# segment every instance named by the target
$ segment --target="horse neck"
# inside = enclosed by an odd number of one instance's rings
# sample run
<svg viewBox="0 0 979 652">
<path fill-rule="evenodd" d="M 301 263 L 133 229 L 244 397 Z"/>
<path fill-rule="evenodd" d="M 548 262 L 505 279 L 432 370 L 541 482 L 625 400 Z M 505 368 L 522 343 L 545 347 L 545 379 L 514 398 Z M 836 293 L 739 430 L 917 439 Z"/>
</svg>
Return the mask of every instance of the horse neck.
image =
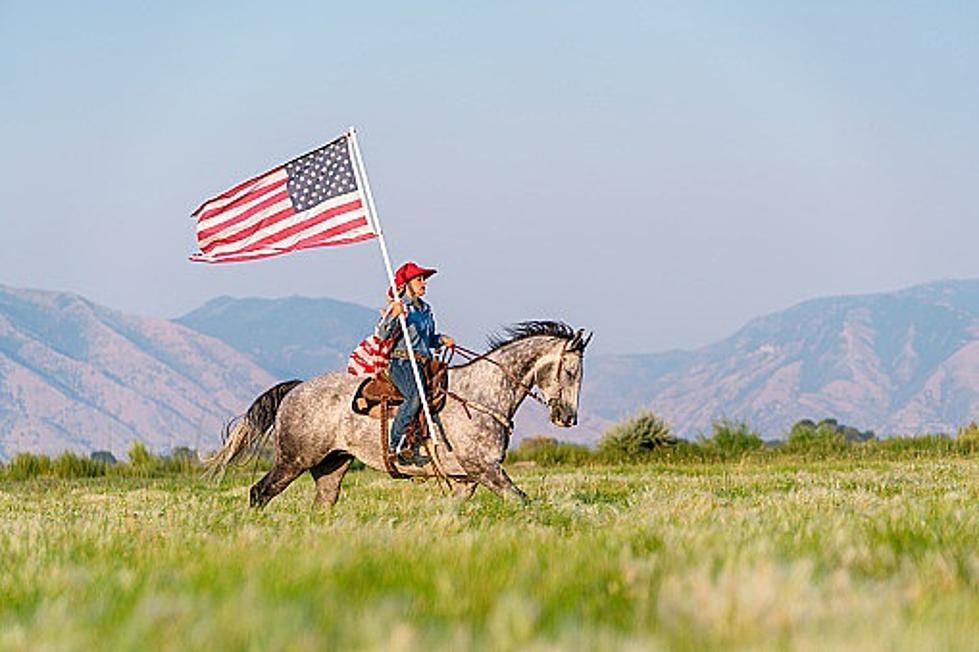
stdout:
<svg viewBox="0 0 979 652">
<path fill-rule="evenodd" d="M 468 372 L 459 376 L 456 386 L 471 398 L 488 404 L 512 416 L 526 397 L 533 380 L 533 373 L 542 358 L 549 352 L 553 345 L 552 338 L 539 336 L 522 339 L 505 345 L 487 355 L 485 359 L 478 360 L 462 370 Z"/>
</svg>

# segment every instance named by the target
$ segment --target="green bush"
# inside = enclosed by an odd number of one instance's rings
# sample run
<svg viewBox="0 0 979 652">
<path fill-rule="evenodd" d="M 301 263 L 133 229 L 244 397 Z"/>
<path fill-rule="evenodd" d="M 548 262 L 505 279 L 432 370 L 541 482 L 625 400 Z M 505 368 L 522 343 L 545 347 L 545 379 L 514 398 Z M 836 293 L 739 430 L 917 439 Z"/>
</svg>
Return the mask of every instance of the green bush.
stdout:
<svg viewBox="0 0 979 652">
<path fill-rule="evenodd" d="M 14 480 L 26 480 L 50 474 L 51 470 L 51 459 L 46 455 L 35 455 L 28 453 L 18 453 L 11 460 L 4 471 L 7 478 Z"/>
<path fill-rule="evenodd" d="M 97 461 L 66 451 L 53 460 L 51 467 L 51 472 L 55 477 L 62 478 L 72 478 L 97 477 L 106 475 L 106 465 Z"/>
<path fill-rule="evenodd" d="M 706 453 L 712 453 L 721 459 L 735 459 L 740 458 L 751 452 L 763 448 L 764 442 L 758 433 L 750 428 L 746 422 L 738 422 L 725 419 L 713 421 L 711 437 L 707 438 L 702 435 L 699 439 L 700 446 L 704 448 Z"/>
<path fill-rule="evenodd" d="M 516 449 L 508 453 L 507 460 L 514 462 L 520 461 L 533 462 L 545 466 L 568 465 L 581 465 L 592 461 L 593 455 L 592 451 L 586 446 L 560 441 L 552 437 L 540 436 L 534 436 L 522 440 Z"/>
<path fill-rule="evenodd" d="M 607 462 L 638 461 L 650 458 L 653 451 L 665 447 L 675 445 L 677 441 L 664 421 L 651 412 L 644 412 L 635 417 L 612 427 L 604 434 L 598 444 L 597 452 L 600 459 Z"/>
<path fill-rule="evenodd" d="M 973 454 L 979 451 L 979 425 L 974 421 L 967 426 L 959 428 L 954 444 L 956 449 L 960 452 Z"/>
<path fill-rule="evenodd" d="M 107 455 L 99 455 L 97 459 L 77 455 L 67 451 L 52 460 L 49 456 L 41 454 L 19 453 L 12 458 L 9 464 L 0 467 L 0 478 L 11 480 L 26 480 L 36 478 L 89 478 L 109 475 L 118 476 L 154 477 L 183 474 L 189 475 L 201 473 L 201 466 L 195 450 L 176 448 L 170 456 L 160 456 L 151 454 L 141 442 L 135 442 L 129 450 L 129 463 L 109 463 Z"/>
<path fill-rule="evenodd" d="M 702 463 L 715 460 L 717 456 L 715 452 L 709 450 L 698 442 L 693 442 L 683 439 L 677 439 L 672 443 L 658 447 L 645 454 L 644 461 L 652 463 Z"/>
<path fill-rule="evenodd" d="M 827 430 L 835 430 L 836 433 L 842 436 L 847 443 L 861 443 L 873 441 L 877 439 L 875 434 L 872 430 L 862 431 L 854 427 L 839 423 L 835 418 L 827 418 L 814 425 Z M 804 420 L 798 423 L 807 423 L 812 424 L 810 420 Z"/>
<path fill-rule="evenodd" d="M 136 440 L 131 443 L 127 456 L 131 465 L 138 468 L 147 468 L 151 466 L 153 462 L 152 457 L 148 450 L 142 442 Z"/>
<path fill-rule="evenodd" d="M 808 419 L 796 423 L 790 431 L 783 449 L 787 452 L 807 455 L 824 456 L 841 452 L 846 449 L 847 443 L 846 437 L 835 420 L 831 419 L 825 419 L 818 424 Z"/>
<path fill-rule="evenodd" d="M 168 456 L 154 458 L 156 462 L 156 469 L 165 473 L 190 473 L 200 470 L 201 466 L 197 451 L 186 447 L 175 447 Z"/>
<path fill-rule="evenodd" d="M 142 442 L 134 441 L 131 445 L 128 453 L 129 465 L 122 465 L 120 472 L 127 475 L 134 475 L 142 477 L 153 477 L 167 475 L 196 473 L 201 471 L 201 465 L 196 450 L 184 447 L 176 447 L 168 456 L 152 455 Z"/>
</svg>

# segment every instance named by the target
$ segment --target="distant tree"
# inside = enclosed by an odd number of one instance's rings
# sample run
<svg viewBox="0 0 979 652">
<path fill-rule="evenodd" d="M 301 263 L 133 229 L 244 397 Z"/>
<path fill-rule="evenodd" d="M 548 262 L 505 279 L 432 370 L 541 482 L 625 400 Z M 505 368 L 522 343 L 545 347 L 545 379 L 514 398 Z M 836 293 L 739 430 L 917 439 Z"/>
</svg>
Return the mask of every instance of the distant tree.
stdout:
<svg viewBox="0 0 979 652">
<path fill-rule="evenodd" d="M 958 429 L 957 435 L 955 441 L 955 445 L 957 449 L 964 452 L 975 453 L 979 450 L 979 425 L 973 420 L 969 425 Z"/>
<path fill-rule="evenodd" d="M 787 437 L 786 444 L 786 449 L 795 452 L 805 452 L 826 453 L 843 450 L 847 446 L 846 426 L 842 426 L 834 419 L 824 419 L 817 424 L 809 419 L 804 419 L 793 425 Z M 849 429 L 859 433 L 855 429 Z M 873 437 L 872 431 L 869 436 Z"/>
<path fill-rule="evenodd" d="M 871 441 L 875 441 L 877 438 L 875 434 L 872 430 L 865 431 L 861 431 L 855 428 L 844 426 L 843 433 L 846 440 L 851 443 L 861 443 Z"/>
<path fill-rule="evenodd" d="M 875 434 L 872 430 L 862 431 L 853 427 L 841 424 L 834 418 L 826 418 L 819 422 L 819 424 L 815 424 L 817 428 L 822 428 L 835 430 L 839 434 L 841 434 L 848 443 L 857 443 L 875 440 L 876 438 Z M 805 422 L 812 423 L 808 418 Z"/>
<path fill-rule="evenodd" d="M 102 450 L 94 451 L 90 454 L 90 459 L 93 461 L 102 463 L 108 466 L 114 465 L 118 462 L 114 455 L 110 451 Z"/>
<path fill-rule="evenodd" d="M 135 467 L 149 467 L 153 462 L 153 457 L 146 447 L 142 442 L 136 440 L 131 443 L 128 453 L 129 463 Z"/>
<path fill-rule="evenodd" d="M 724 419 L 713 421 L 711 437 L 700 436 L 700 445 L 709 450 L 713 450 L 723 458 L 739 457 L 751 451 L 762 448 L 764 443 L 760 435 L 745 422 L 740 422 Z"/>
<path fill-rule="evenodd" d="M 197 450 L 188 447 L 179 446 L 177 447 L 173 448 L 169 456 L 175 460 L 196 462 L 199 458 Z"/>
</svg>

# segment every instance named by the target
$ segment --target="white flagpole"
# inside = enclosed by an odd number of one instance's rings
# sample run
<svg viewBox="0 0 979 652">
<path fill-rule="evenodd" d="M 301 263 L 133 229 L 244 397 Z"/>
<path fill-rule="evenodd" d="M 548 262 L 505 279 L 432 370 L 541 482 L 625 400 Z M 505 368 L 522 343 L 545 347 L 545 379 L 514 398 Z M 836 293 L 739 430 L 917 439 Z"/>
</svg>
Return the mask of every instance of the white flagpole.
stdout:
<svg viewBox="0 0 979 652">
<path fill-rule="evenodd" d="M 352 126 L 348 132 L 357 174 L 363 185 L 363 189 L 367 204 L 369 219 L 377 236 L 389 280 L 392 296 L 395 300 L 399 300 L 391 262 L 367 178 L 366 171 L 359 149 L 355 130 Z M 399 319 L 409 356 L 410 362 L 429 432 L 434 438 L 435 432 L 434 424 L 430 411 L 426 394 L 407 328 L 407 324 L 404 311 Z M 398 443 L 396 452 L 400 452 L 403 444 L 404 435 Z"/>
</svg>

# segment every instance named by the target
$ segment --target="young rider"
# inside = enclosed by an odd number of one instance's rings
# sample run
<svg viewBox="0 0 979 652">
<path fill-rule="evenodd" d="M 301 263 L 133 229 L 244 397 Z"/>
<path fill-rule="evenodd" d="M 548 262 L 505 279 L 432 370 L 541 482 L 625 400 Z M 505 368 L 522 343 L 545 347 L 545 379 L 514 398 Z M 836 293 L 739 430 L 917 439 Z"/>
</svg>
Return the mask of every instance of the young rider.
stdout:
<svg viewBox="0 0 979 652">
<path fill-rule="evenodd" d="M 405 314 L 410 340 L 420 372 L 433 356 L 435 350 L 442 346 L 454 347 L 453 337 L 437 333 L 431 307 L 421 298 L 426 294 L 427 279 L 436 273 L 435 269 L 422 268 L 412 261 L 400 266 L 395 274 L 395 282 L 398 292 L 398 298 L 393 298 L 388 290 L 389 306 L 378 328 L 378 335 L 383 339 L 395 338 L 388 371 L 390 378 L 404 398 L 396 413 L 390 435 L 390 452 L 395 452 L 407 427 L 421 409 L 421 403 L 398 316 Z M 422 374 L 423 383 L 427 382 Z"/>
</svg>

